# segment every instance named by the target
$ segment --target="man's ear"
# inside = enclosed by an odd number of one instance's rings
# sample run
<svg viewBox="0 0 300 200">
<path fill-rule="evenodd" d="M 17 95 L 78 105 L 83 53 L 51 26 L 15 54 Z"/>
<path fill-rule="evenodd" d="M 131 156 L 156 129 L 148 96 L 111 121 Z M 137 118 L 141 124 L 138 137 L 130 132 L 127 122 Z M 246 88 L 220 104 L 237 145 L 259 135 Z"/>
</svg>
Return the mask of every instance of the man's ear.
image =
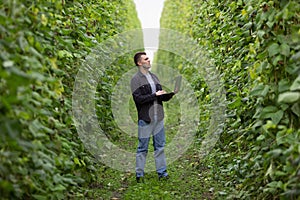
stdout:
<svg viewBox="0 0 300 200">
<path fill-rule="evenodd" d="M 142 65 L 140 59 L 137 63 L 139 67 L 140 66 Z"/>
</svg>

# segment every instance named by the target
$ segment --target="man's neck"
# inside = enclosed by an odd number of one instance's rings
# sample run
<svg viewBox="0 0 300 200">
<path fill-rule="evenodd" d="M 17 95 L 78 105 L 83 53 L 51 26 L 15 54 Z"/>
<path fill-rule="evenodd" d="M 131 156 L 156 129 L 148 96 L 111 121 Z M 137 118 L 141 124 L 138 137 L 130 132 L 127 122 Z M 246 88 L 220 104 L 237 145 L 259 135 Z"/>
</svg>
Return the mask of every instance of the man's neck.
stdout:
<svg viewBox="0 0 300 200">
<path fill-rule="evenodd" d="M 146 69 L 141 66 L 142 67 L 139 67 L 140 72 L 145 75 L 149 73 L 149 69 Z"/>
</svg>

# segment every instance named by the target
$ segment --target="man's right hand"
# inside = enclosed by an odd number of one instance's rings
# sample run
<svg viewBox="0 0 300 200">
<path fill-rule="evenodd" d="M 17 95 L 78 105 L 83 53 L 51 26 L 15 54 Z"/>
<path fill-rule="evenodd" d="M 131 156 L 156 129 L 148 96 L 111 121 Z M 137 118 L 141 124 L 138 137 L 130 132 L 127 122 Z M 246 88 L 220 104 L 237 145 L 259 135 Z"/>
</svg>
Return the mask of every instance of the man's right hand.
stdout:
<svg viewBox="0 0 300 200">
<path fill-rule="evenodd" d="M 155 93 L 157 97 L 158 96 L 159 96 L 166 93 L 164 90 L 160 90 Z"/>
</svg>

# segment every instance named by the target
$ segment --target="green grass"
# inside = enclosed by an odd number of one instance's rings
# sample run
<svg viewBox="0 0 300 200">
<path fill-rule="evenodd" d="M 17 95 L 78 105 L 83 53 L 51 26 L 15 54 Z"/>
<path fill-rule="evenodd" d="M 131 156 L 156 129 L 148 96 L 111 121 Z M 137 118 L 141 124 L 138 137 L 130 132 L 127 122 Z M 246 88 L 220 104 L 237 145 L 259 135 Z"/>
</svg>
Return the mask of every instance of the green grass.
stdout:
<svg viewBox="0 0 300 200">
<path fill-rule="evenodd" d="M 159 181 L 156 172 L 150 172 L 145 174 L 144 183 L 137 183 L 135 179 L 135 174 L 133 173 L 120 172 L 106 167 L 98 171 L 99 181 L 91 186 L 91 190 L 89 191 L 86 199 L 123 199 L 127 200 L 142 199 L 148 200 L 167 199 L 218 199 L 218 198 L 222 199 L 217 191 L 221 191 L 221 186 L 214 177 L 211 170 L 199 161 L 197 149 L 199 149 L 198 145 L 194 144 L 183 156 L 168 166 L 168 172 L 170 176 L 170 180 Z"/>
<path fill-rule="evenodd" d="M 155 199 L 212 199 L 214 195 L 213 193 L 209 191 L 211 188 L 209 180 L 205 178 L 208 173 L 206 169 L 202 171 L 196 169 L 193 165 L 194 161 L 191 156 L 187 154 L 183 157 L 170 165 L 168 171 L 171 178 L 167 180 L 159 181 L 155 172 L 150 173 L 145 175 L 145 183 L 136 183 L 133 177 L 129 185 L 124 194 L 122 199 L 150 199 L 148 200 Z M 190 156 L 191 160 L 188 160 Z"/>
</svg>

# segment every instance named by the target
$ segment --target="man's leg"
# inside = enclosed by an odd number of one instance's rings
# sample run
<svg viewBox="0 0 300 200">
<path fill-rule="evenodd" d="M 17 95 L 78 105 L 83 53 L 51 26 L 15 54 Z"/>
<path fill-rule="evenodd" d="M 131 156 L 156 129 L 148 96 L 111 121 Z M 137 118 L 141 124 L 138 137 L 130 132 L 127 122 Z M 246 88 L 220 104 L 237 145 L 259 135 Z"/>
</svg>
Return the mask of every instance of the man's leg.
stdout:
<svg viewBox="0 0 300 200">
<path fill-rule="evenodd" d="M 139 120 L 138 125 L 138 146 L 136 156 L 136 176 L 137 178 L 145 176 L 144 175 L 144 169 L 146 161 L 146 159 L 148 151 L 148 146 L 150 138 L 151 133 L 150 124 L 147 123 L 142 120 Z"/>
<path fill-rule="evenodd" d="M 154 153 L 154 157 L 156 166 L 156 170 L 158 174 L 159 178 L 166 177 L 168 176 L 166 162 L 166 160 L 164 152 L 164 147 L 166 142 L 165 139 L 164 124 L 163 120 L 158 122 L 157 121 L 153 134 L 153 139 Z"/>
</svg>

